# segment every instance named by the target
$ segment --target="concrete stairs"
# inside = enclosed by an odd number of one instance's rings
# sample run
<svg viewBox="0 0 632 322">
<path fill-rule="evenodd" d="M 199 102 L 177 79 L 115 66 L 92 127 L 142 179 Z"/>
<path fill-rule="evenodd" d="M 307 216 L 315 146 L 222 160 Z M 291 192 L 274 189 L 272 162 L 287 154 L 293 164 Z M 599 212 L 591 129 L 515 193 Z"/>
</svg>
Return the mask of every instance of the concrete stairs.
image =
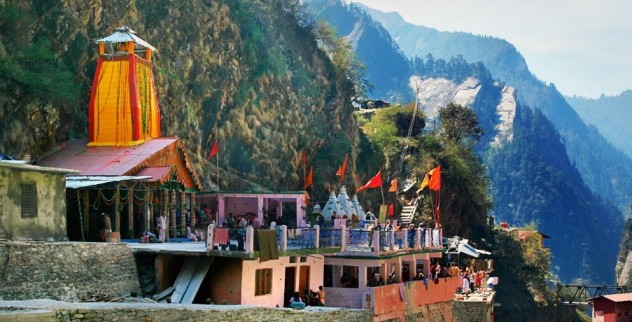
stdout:
<svg viewBox="0 0 632 322">
<path fill-rule="evenodd" d="M 416 201 L 413 205 L 409 206 L 404 206 L 400 215 L 400 220 L 399 222 L 404 224 L 406 225 L 410 224 L 414 216 L 415 211 L 417 207 Z"/>
</svg>

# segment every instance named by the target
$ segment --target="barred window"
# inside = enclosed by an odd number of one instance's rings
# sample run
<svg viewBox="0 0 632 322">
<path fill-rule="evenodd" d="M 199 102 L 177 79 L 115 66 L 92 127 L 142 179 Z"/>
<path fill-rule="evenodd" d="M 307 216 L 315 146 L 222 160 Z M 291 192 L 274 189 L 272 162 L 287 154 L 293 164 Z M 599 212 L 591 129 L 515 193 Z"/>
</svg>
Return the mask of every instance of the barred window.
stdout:
<svg viewBox="0 0 632 322">
<path fill-rule="evenodd" d="M 271 294 L 272 282 L 272 269 L 257 269 L 255 273 L 256 274 L 255 279 L 255 296 L 262 295 Z"/>
<path fill-rule="evenodd" d="M 32 218 L 37 217 L 37 203 L 36 184 L 20 184 L 21 192 L 21 218 Z"/>
</svg>

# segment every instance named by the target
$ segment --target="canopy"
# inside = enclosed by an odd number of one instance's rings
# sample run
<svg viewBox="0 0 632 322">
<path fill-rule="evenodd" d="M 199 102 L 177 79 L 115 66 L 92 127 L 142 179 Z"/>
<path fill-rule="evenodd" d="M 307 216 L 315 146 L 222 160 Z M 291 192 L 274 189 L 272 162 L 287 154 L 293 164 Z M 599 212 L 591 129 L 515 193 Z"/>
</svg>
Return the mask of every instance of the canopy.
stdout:
<svg viewBox="0 0 632 322">
<path fill-rule="evenodd" d="M 490 256 L 491 252 L 483 250 L 478 249 L 469 244 L 467 239 L 464 239 L 458 236 L 453 237 L 448 239 L 449 243 L 448 244 L 448 251 L 452 251 L 469 255 L 476 258 L 481 254 Z"/>
<path fill-rule="evenodd" d="M 75 189 L 88 187 L 113 182 L 127 181 L 134 180 L 146 180 L 152 177 L 150 176 L 68 176 L 66 179 L 66 188 Z"/>
</svg>

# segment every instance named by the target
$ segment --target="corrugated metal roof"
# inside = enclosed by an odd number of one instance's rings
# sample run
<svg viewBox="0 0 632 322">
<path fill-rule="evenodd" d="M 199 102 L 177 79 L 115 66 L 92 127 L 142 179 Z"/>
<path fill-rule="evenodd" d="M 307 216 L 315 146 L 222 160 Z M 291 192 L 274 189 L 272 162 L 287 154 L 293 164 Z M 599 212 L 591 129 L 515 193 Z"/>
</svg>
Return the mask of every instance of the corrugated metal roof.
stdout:
<svg viewBox="0 0 632 322">
<path fill-rule="evenodd" d="M 148 48 L 154 51 L 157 51 L 157 49 L 142 39 L 135 35 L 135 31 L 126 26 L 123 26 L 116 29 L 114 33 L 106 37 L 96 40 L 96 43 L 116 43 L 133 41 L 136 44 L 140 45 L 145 48 Z"/>
<path fill-rule="evenodd" d="M 145 180 L 151 178 L 148 176 L 114 176 L 110 177 L 98 176 L 71 176 L 66 178 L 66 188 L 75 189 L 88 187 L 113 182 L 127 181 L 136 180 Z"/>
<path fill-rule="evenodd" d="M 5 160 L 0 160 L 0 167 L 4 167 L 9 168 L 20 170 L 25 170 L 54 173 L 71 174 L 71 173 L 78 174 L 78 171 L 70 169 L 54 167 L 49 167 L 13 162 Z"/>
<path fill-rule="evenodd" d="M 80 175 L 87 176 L 115 176 L 134 175 L 133 170 L 153 155 L 164 149 L 178 140 L 177 138 L 156 138 L 135 146 L 125 146 L 117 147 L 113 146 L 99 147 L 86 147 L 87 139 L 74 140 L 68 143 L 58 151 L 38 161 L 39 165 L 62 168 L 74 169 L 80 171 Z"/>
<path fill-rule="evenodd" d="M 173 167 L 169 166 L 162 167 L 149 167 L 142 170 L 136 175 L 141 176 L 150 176 L 149 182 L 157 182 L 160 184 L 169 179 L 169 176 L 172 172 Z"/>
</svg>

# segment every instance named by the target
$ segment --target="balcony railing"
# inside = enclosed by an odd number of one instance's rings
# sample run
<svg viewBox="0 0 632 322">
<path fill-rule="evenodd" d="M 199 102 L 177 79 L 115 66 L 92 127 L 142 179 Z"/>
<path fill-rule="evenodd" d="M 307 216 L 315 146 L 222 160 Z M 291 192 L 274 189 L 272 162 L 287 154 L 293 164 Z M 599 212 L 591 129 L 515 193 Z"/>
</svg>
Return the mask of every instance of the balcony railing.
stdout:
<svg viewBox="0 0 632 322">
<path fill-rule="evenodd" d="M 274 231 L 279 251 L 324 248 L 340 248 L 340 252 L 361 253 L 371 253 L 375 255 L 392 252 L 431 249 L 442 249 L 442 230 L 429 228 L 410 230 L 406 229 L 398 230 L 382 230 L 350 229 L 344 226 L 337 228 L 322 228 L 317 225 L 313 227 L 307 227 L 289 228 L 285 226 L 278 226 Z M 209 225 L 207 239 L 207 250 L 237 251 L 251 253 L 258 250 L 258 236 L 261 230 L 256 230 L 252 227 L 237 229 L 230 229 Z"/>
</svg>

